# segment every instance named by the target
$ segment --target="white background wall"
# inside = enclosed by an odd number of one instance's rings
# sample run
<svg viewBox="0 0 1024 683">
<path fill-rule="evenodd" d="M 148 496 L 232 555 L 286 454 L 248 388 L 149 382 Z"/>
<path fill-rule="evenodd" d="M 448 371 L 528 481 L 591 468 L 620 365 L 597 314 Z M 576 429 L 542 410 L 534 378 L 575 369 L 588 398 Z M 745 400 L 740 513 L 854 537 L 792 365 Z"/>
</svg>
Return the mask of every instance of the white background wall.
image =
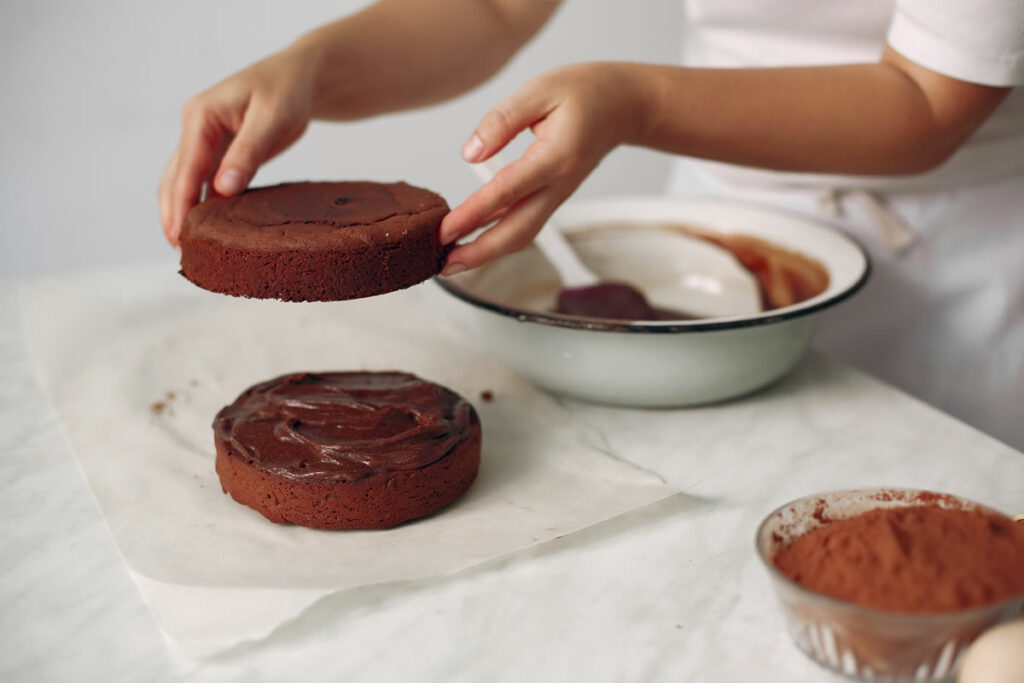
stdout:
<svg viewBox="0 0 1024 683">
<path fill-rule="evenodd" d="M 181 104 L 192 94 L 288 43 L 306 30 L 365 5 L 359 1 L 181 0 L 159 2 L 31 0 L 1 0 L 0 11 L 0 277 L 16 277 L 171 256 L 160 231 L 155 190 L 164 165 L 177 142 Z M 490 83 L 462 98 L 434 108 L 351 124 L 314 124 L 296 146 L 266 166 L 256 178 L 257 184 L 304 179 L 401 179 L 437 190 L 454 205 L 468 195 L 476 183 L 458 155 L 461 145 L 486 110 L 535 74 L 565 63 L 603 59 L 673 62 L 677 59 L 681 17 L 680 2 L 628 2 L 624 0 L 574 0 L 565 4 L 545 31 Z M 580 194 L 660 190 L 667 168 L 667 157 L 641 150 L 625 149 L 614 152 L 580 190 Z"/>
</svg>

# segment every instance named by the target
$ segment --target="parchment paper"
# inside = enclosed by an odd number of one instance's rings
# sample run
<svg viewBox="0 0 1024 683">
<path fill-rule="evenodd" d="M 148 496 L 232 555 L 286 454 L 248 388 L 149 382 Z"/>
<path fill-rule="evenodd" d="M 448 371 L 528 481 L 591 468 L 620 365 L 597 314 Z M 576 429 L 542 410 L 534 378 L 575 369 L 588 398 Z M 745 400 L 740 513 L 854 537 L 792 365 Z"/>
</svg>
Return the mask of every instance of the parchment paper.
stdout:
<svg viewBox="0 0 1024 683">
<path fill-rule="evenodd" d="M 289 304 L 231 298 L 199 291 L 165 264 L 89 274 L 28 285 L 20 291 L 22 321 L 31 353 L 80 464 L 132 576 L 174 651 L 188 658 L 205 658 L 243 641 L 262 638 L 327 594 L 361 586 L 445 575 L 572 532 L 671 495 L 675 491 L 655 476 L 609 455 L 600 434 L 585 431 L 556 401 L 465 346 L 430 301 L 432 284 L 367 300 L 326 304 Z M 401 369 L 448 386 L 475 403 L 483 423 L 484 445 L 480 476 L 465 497 L 438 515 L 385 531 L 327 532 L 274 524 L 223 494 L 213 467 L 212 417 L 252 383 L 294 370 Z M 492 402 L 480 399 L 484 390 L 494 393 Z"/>
</svg>

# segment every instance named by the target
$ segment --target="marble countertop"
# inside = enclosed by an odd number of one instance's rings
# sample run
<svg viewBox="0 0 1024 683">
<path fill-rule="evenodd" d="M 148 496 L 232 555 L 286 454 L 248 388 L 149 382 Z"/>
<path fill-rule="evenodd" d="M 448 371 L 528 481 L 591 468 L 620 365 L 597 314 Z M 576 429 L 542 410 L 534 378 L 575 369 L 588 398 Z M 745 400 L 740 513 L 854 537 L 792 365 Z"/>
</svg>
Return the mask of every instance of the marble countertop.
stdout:
<svg viewBox="0 0 1024 683">
<path fill-rule="evenodd" d="M 566 402 L 575 414 L 600 429 L 620 456 L 658 473 L 685 493 L 640 511 L 441 580 L 387 585 L 329 596 L 261 642 L 245 644 L 196 666 L 173 660 L 129 576 L 62 433 L 57 417 L 37 384 L 17 321 L 13 282 L 0 285 L 0 514 L 4 522 L 0 585 L 0 680 L 89 680 L 312 680 L 621 681 L 839 681 L 805 658 L 789 641 L 765 572 L 754 552 L 753 537 L 758 522 L 778 504 L 816 491 L 878 485 L 932 488 L 970 497 L 1011 513 L 1024 511 L 1024 455 L 861 373 L 813 353 L 787 380 L 736 402 L 685 411 L 634 411 Z"/>
</svg>

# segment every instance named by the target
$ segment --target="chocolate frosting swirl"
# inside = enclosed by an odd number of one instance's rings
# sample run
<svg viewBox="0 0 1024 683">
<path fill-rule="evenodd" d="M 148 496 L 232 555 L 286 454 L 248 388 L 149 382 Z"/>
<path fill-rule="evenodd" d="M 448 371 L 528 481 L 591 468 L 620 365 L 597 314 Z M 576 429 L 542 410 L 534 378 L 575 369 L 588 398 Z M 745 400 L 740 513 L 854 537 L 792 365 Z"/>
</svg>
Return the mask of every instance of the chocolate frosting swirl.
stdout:
<svg viewBox="0 0 1024 683">
<path fill-rule="evenodd" d="M 471 406 L 455 393 L 410 374 L 395 372 L 292 373 L 252 386 L 217 414 L 213 425 L 216 441 L 225 443 L 230 453 L 269 473 L 290 478 L 353 482 L 380 472 L 420 469 L 442 458 L 466 438 L 477 418 Z"/>
</svg>

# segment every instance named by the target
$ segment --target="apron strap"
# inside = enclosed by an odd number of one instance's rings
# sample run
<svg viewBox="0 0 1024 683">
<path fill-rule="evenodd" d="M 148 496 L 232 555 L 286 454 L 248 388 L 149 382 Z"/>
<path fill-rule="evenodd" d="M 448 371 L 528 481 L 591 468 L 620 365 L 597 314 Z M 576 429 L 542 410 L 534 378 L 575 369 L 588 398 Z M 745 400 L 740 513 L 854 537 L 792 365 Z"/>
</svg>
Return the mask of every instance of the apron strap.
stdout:
<svg viewBox="0 0 1024 683">
<path fill-rule="evenodd" d="M 821 196 L 821 206 L 831 217 L 838 217 L 843 214 L 842 205 L 845 200 L 854 200 L 859 202 L 871 217 L 885 247 L 895 253 L 903 252 L 915 243 L 916 235 L 910 226 L 887 205 L 878 193 L 863 189 L 828 188 Z"/>
</svg>

